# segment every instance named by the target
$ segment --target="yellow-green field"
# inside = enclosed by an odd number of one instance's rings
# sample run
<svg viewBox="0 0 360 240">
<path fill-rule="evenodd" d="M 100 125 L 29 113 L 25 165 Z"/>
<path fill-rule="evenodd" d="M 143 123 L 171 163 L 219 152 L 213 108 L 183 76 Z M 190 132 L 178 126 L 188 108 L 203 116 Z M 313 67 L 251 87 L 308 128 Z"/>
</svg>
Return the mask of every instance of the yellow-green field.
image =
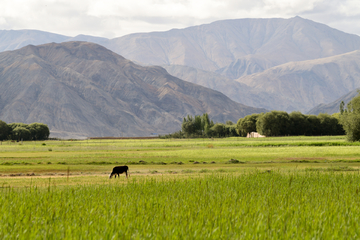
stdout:
<svg viewBox="0 0 360 240">
<path fill-rule="evenodd" d="M 138 175 L 161 174 L 180 174 L 206 172 L 213 172 L 218 170 L 228 172 L 240 172 L 257 169 L 286 171 L 291 170 L 302 170 L 312 168 L 322 169 L 327 168 L 345 167 L 357 170 L 360 166 L 360 145 L 356 143 L 348 143 L 343 136 L 338 137 L 295 137 L 250 139 L 242 138 L 210 139 L 171 139 L 135 140 L 97 140 L 25 142 L 21 143 L 3 142 L 0 146 L 0 184 L 4 178 L 25 177 L 30 174 L 32 178 L 39 177 L 63 177 L 74 176 L 95 177 L 108 175 L 113 167 L 117 165 L 128 165 L 132 176 Z M 232 159 L 237 159 L 240 163 L 228 163 Z"/>
<path fill-rule="evenodd" d="M 0 146 L 0 239 L 7 239 L 212 239 L 360 239 L 360 144 L 346 142 L 344 137 L 326 137 L 291 137 L 250 139 L 242 138 L 208 139 L 100 140 L 26 142 L 21 143 L 2 142 Z M 123 174 L 119 178 L 107 179 L 111 169 L 117 165 L 128 165 L 131 175 L 127 180 Z"/>
</svg>

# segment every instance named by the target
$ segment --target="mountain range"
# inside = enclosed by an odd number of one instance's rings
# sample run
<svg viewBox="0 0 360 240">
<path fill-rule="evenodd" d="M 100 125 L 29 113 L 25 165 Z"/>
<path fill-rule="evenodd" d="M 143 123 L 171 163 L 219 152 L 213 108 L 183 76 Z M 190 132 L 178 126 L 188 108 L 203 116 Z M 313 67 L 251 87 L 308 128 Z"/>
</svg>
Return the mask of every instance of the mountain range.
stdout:
<svg viewBox="0 0 360 240">
<path fill-rule="evenodd" d="M 36 45 L 52 42 L 58 43 L 68 41 L 88 41 L 102 45 L 130 60 L 147 65 L 182 65 L 213 72 L 215 71 L 232 79 L 236 79 L 242 76 L 262 71 L 269 68 L 293 61 L 301 61 L 327 57 L 336 55 L 360 49 L 360 36 L 345 33 L 322 24 L 298 17 L 288 19 L 275 18 L 265 19 L 241 19 L 223 20 L 183 29 L 174 29 L 163 32 L 136 33 L 112 39 L 80 35 L 72 37 L 32 30 L 6 31 L 0 31 L 0 51 L 9 50 L 14 50 L 29 44 Z"/>
<path fill-rule="evenodd" d="M 239 79 L 233 80 L 222 75 L 201 70 L 185 66 L 163 66 L 169 73 L 187 81 L 221 91 L 232 99 L 243 104 L 256 107 L 261 107 L 273 110 L 296 111 L 307 112 L 321 103 L 329 103 L 357 88 L 360 88 L 360 50 L 330 57 L 304 61 L 286 63 L 263 71 L 255 74 L 244 76 Z"/>
<path fill-rule="evenodd" d="M 287 111 L 299 111 L 306 112 L 310 106 L 312 108 L 321 103 L 328 103 L 355 89 L 360 87 L 360 50 L 325 58 L 298 62 L 292 62 L 268 69 L 260 73 L 242 77 L 236 80 L 251 87 L 251 93 L 256 93 L 260 96 L 266 94 L 271 95 L 267 97 L 270 103 L 268 105 L 260 104 L 266 108 L 279 109 Z M 245 100 L 243 103 L 248 104 Z"/>
<path fill-rule="evenodd" d="M 236 120 L 232 118 L 247 112 L 258 112 L 260 108 L 270 110 L 276 110 L 309 112 L 326 111 L 323 106 L 331 103 L 359 87 L 360 61 L 360 37 L 337 30 L 316 22 L 298 17 L 287 19 L 274 18 L 270 19 L 241 19 L 223 20 L 207 24 L 162 32 L 136 33 L 117 38 L 111 39 L 82 35 L 72 37 L 32 30 L 0 30 L 0 50 L 7 54 L 28 44 L 37 45 L 51 42 L 64 43 L 53 47 L 54 56 L 58 54 L 56 50 L 66 42 L 85 41 L 99 44 L 106 48 L 92 47 L 98 51 L 110 51 L 120 55 L 139 68 L 146 69 L 156 69 L 168 78 L 182 80 L 221 92 L 236 102 L 254 107 L 249 111 L 241 110 L 233 114 L 212 111 L 216 120 Z M 190 110 L 187 104 L 183 111 L 171 120 L 177 126 L 181 120 L 180 114 L 201 114 L 198 108 Z M 167 131 L 161 123 L 157 129 L 150 120 L 149 131 Z M 92 86 L 94 72 L 89 76 L 80 70 L 81 76 L 92 79 L 85 81 Z M 191 95 L 176 99 L 182 104 L 195 96 Z M 50 61 L 52 68 L 64 68 L 80 73 L 77 69 L 55 65 Z M 115 133 L 116 127 L 99 135 Z M 139 135 L 141 127 L 128 135 Z M 220 107 L 222 103 L 212 100 L 212 105 Z M 210 99 L 201 98 L 202 105 Z M 100 73 L 108 71 L 94 67 Z M 43 58 L 44 63 L 49 62 L 48 58 Z M 125 101 L 135 101 L 134 97 Z M 0 110 L 3 103 L 0 98 Z M 3 115 L 3 109 L 0 113 L 0 119 Z M 103 67 L 108 63 L 101 62 Z M 113 79 L 117 77 L 108 75 Z M 188 93 L 186 89 L 182 94 Z M 4 60 L 4 66 L 8 63 Z M 157 65 L 162 67 L 150 67 Z M 28 74 L 24 71 L 20 74 Z M 98 81 L 110 81 L 102 79 Z M 241 105 L 243 109 L 247 106 Z"/>
<path fill-rule="evenodd" d="M 81 138 L 93 136 L 148 136 L 152 133 L 164 134 L 180 130 L 182 119 L 187 115 L 199 115 L 207 112 L 214 121 L 223 122 L 230 120 L 236 122 L 239 118 L 255 112 L 263 112 L 267 110 L 244 106 L 231 100 L 222 93 L 184 81 L 170 75 L 162 67 L 148 67 L 140 66 L 97 44 L 85 42 L 68 42 L 60 44 L 54 43 L 36 46 L 30 45 L 17 50 L 0 53 L 0 119 L 6 122 L 41 122 L 49 125 L 51 137 L 74 138 Z"/>
<path fill-rule="evenodd" d="M 233 79 L 261 71 L 275 66 L 293 61 L 301 61 L 327 57 L 336 55 L 360 49 L 360 37 L 342 32 L 322 24 L 298 17 L 287 19 L 274 18 L 270 19 L 242 19 L 224 20 L 183 29 L 175 29 L 164 32 L 139 33 L 127 35 L 123 37 L 112 39 L 106 47 L 127 58 L 139 62 L 152 65 L 184 65 L 208 71 L 215 71 Z"/>
</svg>

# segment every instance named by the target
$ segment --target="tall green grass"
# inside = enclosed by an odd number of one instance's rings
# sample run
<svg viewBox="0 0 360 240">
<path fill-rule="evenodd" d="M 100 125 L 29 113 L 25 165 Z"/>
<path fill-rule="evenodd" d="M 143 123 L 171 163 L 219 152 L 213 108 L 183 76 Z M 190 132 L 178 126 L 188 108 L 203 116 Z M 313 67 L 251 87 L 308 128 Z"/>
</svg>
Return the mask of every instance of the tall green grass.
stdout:
<svg viewBox="0 0 360 240">
<path fill-rule="evenodd" d="M 47 187 L 14 188 L 0 187 L 0 239 L 7 239 L 359 239 L 360 233 L 360 174 L 327 173 L 311 172 L 281 174 L 276 172 L 260 172 L 256 171 L 240 175 L 226 174 L 211 174 L 178 179 L 163 179 L 154 177 L 122 179 L 118 181 L 112 181 L 108 184 L 58 187 L 53 187 L 50 179 Z"/>
</svg>

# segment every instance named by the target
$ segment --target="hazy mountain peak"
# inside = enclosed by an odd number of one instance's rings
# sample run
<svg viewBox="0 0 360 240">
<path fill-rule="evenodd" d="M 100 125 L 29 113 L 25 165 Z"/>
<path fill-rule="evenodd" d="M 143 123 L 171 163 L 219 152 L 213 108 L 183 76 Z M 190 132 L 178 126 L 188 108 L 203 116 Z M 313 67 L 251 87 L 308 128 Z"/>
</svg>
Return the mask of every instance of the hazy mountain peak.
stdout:
<svg viewBox="0 0 360 240">
<path fill-rule="evenodd" d="M 30 44 L 37 45 L 50 42 L 60 42 L 65 41 L 69 37 L 61 35 L 37 30 L 0 30 L 0 51 L 5 51 L 17 49 Z"/>
<path fill-rule="evenodd" d="M 107 46 L 112 50 L 131 60 L 152 65 L 183 65 L 209 71 L 216 71 L 231 78 L 235 79 L 241 76 L 265 70 L 265 69 L 292 61 L 300 61 L 327 57 L 352 51 L 360 48 L 360 37 L 352 34 L 348 34 L 313 21 L 298 16 L 288 19 L 275 18 L 269 19 L 234 19 L 217 21 L 212 23 L 180 29 L 175 29 L 164 32 L 159 32 L 132 34 L 119 38 L 112 39 Z"/>
</svg>

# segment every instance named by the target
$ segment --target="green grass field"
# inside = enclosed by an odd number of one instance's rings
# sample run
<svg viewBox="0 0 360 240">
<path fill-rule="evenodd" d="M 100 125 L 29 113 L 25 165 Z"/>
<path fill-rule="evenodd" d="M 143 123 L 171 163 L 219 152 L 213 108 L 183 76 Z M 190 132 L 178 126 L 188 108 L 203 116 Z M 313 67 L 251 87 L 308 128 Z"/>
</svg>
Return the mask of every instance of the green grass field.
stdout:
<svg viewBox="0 0 360 240">
<path fill-rule="evenodd" d="M 240 138 L 214 139 L 184 139 L 176 140 L 172 139 L 136 140 L 98 140 L 27 142 L 20 143 L 3 142 L 0 146 L 0 173 L 2 177 L 14 175 L 56 176 L 71 175 L 97 175 L 108 174 L 115 165 L 128 165 L 132 174 L 145 174 L 156 171 L 163 174 L 171 172 L 180 172 L 186 169 L 191 169 L 196 172 L 206 169 L 213 171 L 220 168 L 230 171 L 236 171 L 256 169 L 296 169 L 338 167 L 350 167 L 356 169 L 360 166 L 360 143 L 349 143 L 342 137 L 297 137 L 252 139 Z M 237 159 L 241 164 L 229 164 L 230 159 Z M 144 160 L 144 164 L 139 163 Z"/>
<path fill-rule="evenodd" d="M 293 137 L 250 139 L 243 138 L 205 139 L 101 140 L 25 142 L 21 143 L 2 142 L 0 146 L 0 239 L 7 239 L 181 239 L 359 239 L 360 193 L 360 144 L 346 142 L 344 137 L 325 137 Z M 131 176 L 127 180 L 123 174 L 117 179 L 107 179 L 114 165 L 129 165 Z"/>
</svg>

